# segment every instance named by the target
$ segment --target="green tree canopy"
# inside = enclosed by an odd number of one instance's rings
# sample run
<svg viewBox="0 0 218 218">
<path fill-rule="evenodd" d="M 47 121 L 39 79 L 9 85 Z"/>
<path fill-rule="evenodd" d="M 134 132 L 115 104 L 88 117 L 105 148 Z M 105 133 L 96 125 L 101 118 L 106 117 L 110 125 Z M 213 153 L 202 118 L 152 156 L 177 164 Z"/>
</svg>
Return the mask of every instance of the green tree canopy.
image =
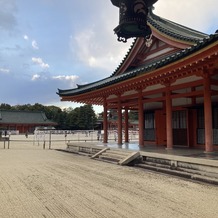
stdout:
<svg viewBox="0 0 218 218">
<path fill-rule="evenodd" d="M 21 105 L 9 106 L 11 105 L 3 103 L 1 104 L 0 105 L 0 109 L 3 110 L 9 110 L 30 111 L 41 111 L 45 113 L 48 119 L 49 119 L 59 124 L 58 125 L 57 127 L 58 129 L 77 130 L 88 130 L 93 129 L 97 120 L 97 118 L 93 108 L 91 105 L 86 105 L 78 107 L 74 109 L 70 107 L 62 110 L 62 109 L 56 106 L 45 106 L 38 103 L 37 103 L 33 105 L 29 104 Z"/>
</svg>

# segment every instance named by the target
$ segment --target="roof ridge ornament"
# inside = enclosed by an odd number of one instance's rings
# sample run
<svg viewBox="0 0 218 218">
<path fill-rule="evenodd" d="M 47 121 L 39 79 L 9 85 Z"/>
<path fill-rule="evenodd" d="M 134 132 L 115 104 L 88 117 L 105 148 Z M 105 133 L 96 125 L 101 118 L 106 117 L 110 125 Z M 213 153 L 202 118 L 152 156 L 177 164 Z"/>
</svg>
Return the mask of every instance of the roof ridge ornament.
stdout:
<svg viewBox="0 0 218 218">
<path fill-rule="evenodd" d="M 119 25 L 114 29 L 115 35 L 116 33 L 118 37 L 118 41 L 125 42 L 123 43 L 127 42 L 127 39 L 134 37 L 142 37 L 146 39 L 150 39 L 152 34 L 151 28 L 147 24 L 147 16 L 150 11 L 149 7 L 153 7 L 151 6 L 159 0 L 111 0 L 112 4 L 119 8 L 120 10 Z"/>
</svg>

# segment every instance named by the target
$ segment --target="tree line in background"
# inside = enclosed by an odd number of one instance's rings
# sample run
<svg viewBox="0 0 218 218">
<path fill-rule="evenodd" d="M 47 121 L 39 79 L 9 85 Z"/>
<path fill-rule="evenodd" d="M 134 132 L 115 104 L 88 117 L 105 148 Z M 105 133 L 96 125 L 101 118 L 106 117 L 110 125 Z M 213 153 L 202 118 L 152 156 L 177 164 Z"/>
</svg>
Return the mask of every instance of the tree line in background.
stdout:
<svg viewBox="0 0 218 218">
<path fill-rule="evenodd" d="M 12 106 L 8 104 L 4 103 L 0 104 L 0 110 L 6 110 L 27 111 L 34 111 L 36 112 L 41 111 L 45 113 L 48 119 L 58 123 L 57 129 L 74 130 L 85 130 L 97 128 L 96 124 L 97 122 L 97 117 L 93 108 L 92 105 L 86 105 L 74 108 L 74 109 L 70 107 L 62 110 L 62 109 L 56 106 L 45 106 L 41 104 L 37 103 L 33 105 L 29 104 Z"/>
</svg>

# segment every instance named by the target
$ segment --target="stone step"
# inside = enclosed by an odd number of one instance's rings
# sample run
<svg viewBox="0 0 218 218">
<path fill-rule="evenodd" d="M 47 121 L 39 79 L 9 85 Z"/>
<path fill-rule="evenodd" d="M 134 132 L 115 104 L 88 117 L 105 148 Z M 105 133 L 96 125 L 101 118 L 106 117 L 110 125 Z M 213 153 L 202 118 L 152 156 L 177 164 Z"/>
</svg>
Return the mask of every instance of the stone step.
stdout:
<svg viewBox="0 0 218 218">
<path fill-rule="evenodd" d="M 75 143 L 68 143 L 67 146 L 66 150 L 68 150 L 70 152 L 79 153 L 83 153 L 94 154 L 100 151 L 104 148 L 103 146 L 99 146 L 89 143 L 77 143 L 73 142 Z"/>
<path fill-rule="evenodd" d="M 124 155 L 125 156 L 130 154 L 133 153 L 132 151 L 130 152 L 126 150 L 112 149 L 111 148 L 109 152 L 108 150 L 108 152 L 116 154 Z"/>
<path fill-rule="evenodd" d="M 104 162 L 112 164 L 118 164 L 118 162 L 116 161 L 105 158 L 102 158 L 98 157 L 100 158 L 95 158 L 95 160 Z"/>
<path fill-rule="evenodd" d="M 154 162 L 151 162 L 151 158 L 149 161 L 142 161 L 142 165 L 143 164 L 155 167 L 170 169 L 172 169 L 182 172 L 191 173 L 192 175 L 196 175 L 209 177 L 213 178 L 218 179 L 218 174 L 215 172 L 209 172 L 198 169 L 193 169 L 186 167 L 174 167 L 171 165 L 167 165 L 165 161 L 159 161 L 154 159 L 153 158 Z"/>
<path fill-rule="evenodd" d="M 185 168 L 177 167 L 177 170 L 190 173 L 194 175 L 194 174 L 196 175 L 209 177 L 213 178 L 218 179 L 218 174 L 216 173 L 208 172 L 204 171 L 196 170 Z"/>
<path fill-rule="evenodd" d="M 104 159 L 113 160 L 115 162 L 119 162 L 120 160 L 124 158 L 124 157 L 117 154 L 116 154 L 105 152 L 106 153 L 102 153 L 99 157 L 99 158 Z"/>
<path fill-rule="evenodd" d="M 153 162 L 142 161 L 142 165 L 143 164 L 156 167 L 158 167 L 162 168 L 160 167 L 170 169 L 171 168 L 170 165 L 163 164 L 159 163 Z"/>
<path fill-rule="evenodd" d="M 218 185 L 218 180 L 217 178 L 213 178 L 206 175 L 199 175 L 194 173 L 188 172 L 172 169 L 168 169 L 164 167 L 153 166 L 148 164 L 141 163 L 139 164 L 135 164 L 135 166 L 141 168 L 153 171 L 155 171 L 159 172 L 176 176 L 182 177 L 188 179 L 195 180 L 197 181 L 209 183 L 214 185 Z"/>
<path fill-rule="evenodd" d="M 133 152 L 130 154 L 125 158 L 118 163 L 121 165 L 131 165 L 129 164 L 134 165 L 136 163 L 141 162 L 141 157 L 140 152 Z"/>
<path fill-rule="evenodd" d="M 151 157 L 145 157 L 147 158 L 143 159 L 143 161 L 151 163 L 155 163 L 165 165 L 170 165 L 171 163 L 171 161 L 166 159 Z"/>
<path fill-rule="evenodd" d="M 121 160 L 117 158 L 118 157 L 112 156 L 100 155 L 98 159 L 100 160 L 104 160 L 111 163 L 117 163 Z"/>
<path fill-rule="evenodd" d="M 138 159 L 140 157 L 140 153 L 138 152 L 124 153 L 126 152 L 118 152 L 113 150 L 109 150 L 103 153 L 98 157 L 101 159 L 103 159 L 115 162 L 119 164 L 120 165 L 130 165 L 128 164 L 134 165 L 134 160 Z"/>
<path fill-rule="evenodd" d="M 103 149 L 91 156 L 92 159 L 96 158 L 103 154 L 104 153 L 108 150 L 110 150 L 110 148 L 105 148 Z"/>
</svg>

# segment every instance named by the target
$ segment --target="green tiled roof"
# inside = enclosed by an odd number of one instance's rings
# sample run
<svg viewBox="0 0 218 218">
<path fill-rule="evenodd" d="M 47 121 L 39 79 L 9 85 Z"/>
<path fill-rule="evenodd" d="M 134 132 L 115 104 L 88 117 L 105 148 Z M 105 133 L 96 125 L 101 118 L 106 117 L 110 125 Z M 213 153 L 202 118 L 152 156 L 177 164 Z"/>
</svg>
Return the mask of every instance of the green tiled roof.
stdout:
<svg viewBox="0 0 218 218">
<path fill-rule="evenodd" d="M 129 78 L 132 78 L 134 73 L 130 72 L 118 76 L 110 77 L 107 78 L 93 83 L 91 83 L 85 86 L 79 86 L 79 87 L 75 89 L 63 90 L 58 89 L 58 93 L 57 94 L 61 96 L 70 96 L 75 92 L 76 94 L 80 94 L 85 92 L 90 91 L 96 90 L 103 87 L 125 80 Z"/>
<path fill-rule="evenodd" d="M 134 69 L 123 74 L 117 75 L 115 76 L 113 75 L 109 77 L 99 81 L 94 82 L 84 86 L 79 86 L 76 89 L 62 90 L 59 89 L 57 94 L 60 96 L 74 96 L 80 94 L 86 93 L 90 91 L 92 91 L 114 84 L 118 83 L 127 79 L 133 78 L 143 73 L 143 74 L 159 68 L 176 61 L 181 59 L 191 54 L 200 50 L 218 40 L 218 34 L 215 34 L 208 36 L 201 40 L 196 44 L 193 46 L 183 50 L 172 55 L 170 55 L 159 60 L 144 66 L 137 67 Z"/>
<path fill-rule="evenodd" d="M 57 123 L 53 122 L 50 120 L 48 120 L 44 112 L 38 112 L 20 111 L 1 110 L 0 111 L 0 124 L 28 124 L 47 125 L 57 125 Z"/>
<path fill-rule="evenodd" d="M 198 43 L 209 36 L 210 35 L 195 30 L 184 26 L 166 19 L 165 19 L 154 14 L 151 9 L 150 9 L 148 17 L 148 24 L 152 27 L 157 30 L 161 33 L 176 40 L 180 40 L 184 42 L 185 43 L 190 43 L 194 45 L 194 44 Z M 117 68 L 113 73 L 112 75 L 116 75 L 120 68 L 123 64 L 133 48 L 136 42 L 136 39 L 135 39 L 126 55 L 124 57 L 120 64 L 119 64 Z"/>
<path fill-rule="evenodd" d="M 208 34 L 203 33 L 187 27 L 171 21 L 155 15 L 151 10 L 148 17 L 148 24 L 149 24 L 162 33 L 174 38 L 180 40 L 187 42 L 197 43 L 203 39 L 204 38 L 208 36 Z"/>
</svg>

